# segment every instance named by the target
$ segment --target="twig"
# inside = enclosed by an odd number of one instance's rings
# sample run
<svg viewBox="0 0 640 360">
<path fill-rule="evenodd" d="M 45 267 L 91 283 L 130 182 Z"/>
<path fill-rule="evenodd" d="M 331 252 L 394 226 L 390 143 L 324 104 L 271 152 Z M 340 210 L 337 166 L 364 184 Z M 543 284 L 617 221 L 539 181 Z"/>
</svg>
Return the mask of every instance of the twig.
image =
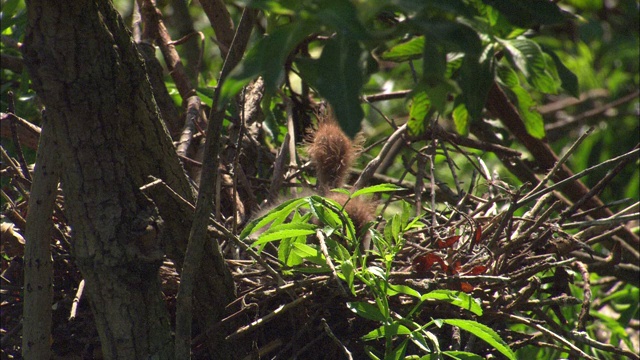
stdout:
<svg viewBox="0 0 640 360">
<path fill-rule="evenodd" d="M 561 130 L 574 124 L 578 123 L 583 120 L 588 118 L 597 116 L 604 113 L 608 110 L 619 106 L 636 98 L 640 95 L 640 91 L 637 90 L 632 93 L 628 94 L 623 97 L 591 110 L 573 117 L 571 117 L 563 121 L 558 121 L 549 125 L 545 126 L 545 131 L 556 132 Z"/>
<path fill-rule="evenodd" d="M 247 335 L 264 326 L 269 322 L 273 320 L 277 317 L 298 306 L 311 297 L 312 293 L 310 292 L 302 296 L 289 303 L 282 305 L 265 316 L 254 321 L 250 324 L 242 327 L 238 329 L 233 333 L 225 337 L 226 341 L 232 342 L 242 337 Z"/>
<path fill-rule="evenodd" d="M 636 220 L 640 217 L 640 213 L 633 213 L 633 214 L 610 217 L 605 219 L 597 219 L 589 221 L 577 222 L 568 223 L 563 225 L 564 228 L 587 227 L 601 225 L 609 225 L 621 223 L 627 221 L 631 221 Z"/>
<path fill-rule="evenodd" d="M 578 317 L 577 326 L 577 331 L 585 331 L 589 313 L 591 301 L 592 292 L 591 291 L 589 279 L 589 273 L 586 265 L 579 261 L 575 261 L 572 265 L 579 270 L 583 281 L 583 300 L 581 309 Z"/>
<path fill-rule="evenodd" d="M 587 175 L 603 167 L 609 166 L 629 158 L 636 156 L 640 153 L 640 149 L 636 149 L 614 158 L 605 161 L 580 172 L 562 180 L 547 188 L 538 191 L 525 197 L 517 202 L 517 206 L 519 207 L 540 196 L 550 192 L 566 184 L 567 183 Z"/>
<path fill-rule="evenodd" d="M 13 116 L 10 123 L 12 136 L 19 163 L 22 171 L 23 176 L 30 181 L 32 180 L 24 155 L 18 134 L 16 122 L 16 116 Z M 8 109 L 9 113 L 14 114 L 15 112 L 15 108 L 14 95 L 12 91 L 7 92 L 8 100 Z"/>
<path fill-rule="evenodd" d="M 356 190 L 363 188 L 370 180 L 373 176 L 375 172 L 380 164 L 397 140 L 403 136 L 407 129 L 407 125 L 405 124 L 397 129 L 389 138 L 377 156 L 369 162 L 357 180 L 353 187 L 355 191 Z"/>
<path fill-rule="evenodd" d="M 348 359 L 353 360 L 353 357 L 351 353 L 347 348 L 335 335 L 332 331 L 324 318 L 320 318 L 322 319 L 320 320 L 324 330 L 331 339 L 343 350 L 346 355 Z"/>
<path fill-rule="evenodd" d="M 374 102 L 395 99 L 399 99 L 403 98 L 411 92 L 411 90 L 402 90 L 400 91 L 392 92 L 379 94 L 369 95 L 363 97 L 363 101 L 368 102 Z"/>
<path fill-rule="evenodd" d="M 334 279 L 336 282 L 341 293 L 345 297 L 347 297 L 347 293 L 342 284 L 339 278 L 334 265 L 329 255 L 328 250 L 326 244 L 324 235 L 321 230 L 317 230 L 316 235 L 318 239 L 320 246 L 321 251 L 325 258 L 326 263 L 330 269 Z"/>
<path fill-rule="evenodd" d="M 504 313 L 500 313 L 506 316 L 510 319 L 519 323 L 524 324 L 537 330 L 557 341 L 565 346 L 577 354 L 586 359 L 597 360 L 596 358 L 592 357 L 585 353 L 580 349 L 566 339 L 550 330 L 526 318 L 515 315 Z"/>
<path fill-rule="evenodd" d="M 209 220 L 219 232 L 232 241 L 265 269 L 276 280 L 279 285 L 284 285 L 286 282 L 281 278 L 280 274 L 269 265 L 249 246 L 242 241 L 235 235 L 228 230 L 225 226 L 217 221 L 210 215 Z M 164 182 L 160 179 L 157 179 L 152 176 L 149 176 L 153 181 L 139 188 L 142 192 L 154 186 L 161 185 L 173 199 L 188 206 L 193 211 L 195 211 L 195 206 L 182 197 Z"/>
<path fill-rule="evenodd" d="M 215 89 L 205 145 L 205 154 L 203 162 L 203 168 L 196 206 L 194 219 L 190 233 L 181 276 L 181 282 L 177 298 L 176 309 L 176 328 L 175 332 L 176 350 L 175 357 L 179 359 L 186 359 L 190 357 L 191 349 L 191 343 L 192 297 L 196 273 L 200 267 L 206 238 L 207 224 L 211 213 L 215 190 L 218 183 L 218 174 L 220 147 L 220 138 L 225 110 L 219 103 L 220 95 L 224 81 L 231 70 L 240 60 L 252 29 L 254 10 L 245 9 L 230 49 L 223 65 L 219 81 Z M 233 284 L 230 272 L 227 280 L 224 272 L 229 270 L 224 267 L 224 260 L 218 243 L 213 241 L 213 263 L 220 264 L 223 274 L 219 275 L 224 282 L 225 286 L 230 286 L 230 293 L 219 295 L 223 297 L 233 297 Z M 240 51 L 235 51 L 237 47 Z"/>
<path fill-rule="evenodd" d="M 285 164 L 286 156 L 289 151 L 289 146 L 290 134 L 287 132 L 284 137 L 281 147 L 277 154 L 276 159 L 274 163 L 273 178 L 272 178 L 267 199 L 268 199 L 267 204 L 271 204 L 275 202 L 277 198 L 278 194 L 283 182 L 285 174 Z"/>
<path fill-rule="evenodd" d="M 580 342 L 588 346 L 596 348 L 607 352 L 619 354 L 624 356 L 630 359 L 640 359 L 640 355 L 636 353 L 629 351 L 613 346 L 609 344 L 605 344 L 591 338 L 584 332 L 579 332 L 571 331 L 566 335 L 571 339 L 577 342 Z"/>
<path fill-rule="evenodd" d="M 628 158 L 619 162 L 613 169 L 609 170 L 605 176 L 596 183 L 589 191 L 589 192 L 576 202 L 568 209 L 564 211 L 561 215 L 561 222 L 568 218 L 588 200 L 594 196 L 598 196 L 604 188 L 616 176 L 625 168 L 632 159 Z M 638 149 L 640 146 L 640 145 L 636 145 L 634 149 Z"/>
<path fill-rule="evenodd" d="M 75 320 L 76 316 L 77 310 L 78 305 L 82 297 L 84 289 L 85 284 L 85 280 L 83 279 L 79 282 L 78 288 L 75 297 L 74 297 L 71 309 L 69 319 L 67 320 L 71 321 Z"/>
<path fill-rule="evenodd" d="M 541 188 L 545 186 L 551 178 L 555 175 L 557 171 L 566 161 L 569 157 L 586 138 L 588 136 L 593 132 L 594 128 L 592 126 L 576 140 L 567 151 L 563 154 L 550 171 L 548 171 L 544 178 L 525 196 L 525 198 L 531 194 L 535 193 Z"/>
</svg>

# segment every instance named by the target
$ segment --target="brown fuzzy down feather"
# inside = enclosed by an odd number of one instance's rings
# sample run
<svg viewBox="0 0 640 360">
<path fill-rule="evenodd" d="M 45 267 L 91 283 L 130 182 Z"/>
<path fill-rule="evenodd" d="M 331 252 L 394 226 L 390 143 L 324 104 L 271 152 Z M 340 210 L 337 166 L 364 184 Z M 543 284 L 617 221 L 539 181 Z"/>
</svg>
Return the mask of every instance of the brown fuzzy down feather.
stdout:
<svg viewBox="0 0 640 360">
<path fill-rule="evenodd" d="M 334 192 L 327 194 L 327 198 L 331 199 L 344 206 L 345 211 L 353 223 L 358 237 L 364 236 L 363 231 L 367 224 L 375 219 L 375 212 L 377 204 L 373 201 L 362 197 L 353 198 L 347 202 L 348 198 L 346 194 Z"/>
<path fill-rule="evenodd" d="M 321 194 L 325 194 L 329 189 L 342 187 L 344 185 L 348 171 L 354 160 L 357 152 L 356 148 L 350 138 L 342 131 L 340 127 L 330 116 L 319 123 L 318 129 L 313 133 L 307 147 L 307 151 L 316 169 L 316 174 L 318 185 L 318 190 Z"/>
</svg>

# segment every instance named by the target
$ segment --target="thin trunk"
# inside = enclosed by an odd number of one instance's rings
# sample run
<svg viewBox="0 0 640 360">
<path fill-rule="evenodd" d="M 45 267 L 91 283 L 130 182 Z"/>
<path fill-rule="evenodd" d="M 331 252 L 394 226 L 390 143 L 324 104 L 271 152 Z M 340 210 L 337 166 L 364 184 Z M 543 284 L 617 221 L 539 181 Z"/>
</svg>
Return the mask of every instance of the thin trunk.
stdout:
<svg viewBox="0 0 640 360">
<path fill-rule="evenodd" d="M 47 359 L 51 358 L 50 343 L 52 322 L 53 280 L 53 265 L 50 247 L 53 224 L 52 215 L 60 176 L 55 145 L 51 134 L 50 126 L 45 122 L 40 138 L 33 180 L 30 193 L 29 207 L 27 217 L 26 242 L 25 247 L 23 325 L 22 351 L 24 359 Z"/>
</svg>

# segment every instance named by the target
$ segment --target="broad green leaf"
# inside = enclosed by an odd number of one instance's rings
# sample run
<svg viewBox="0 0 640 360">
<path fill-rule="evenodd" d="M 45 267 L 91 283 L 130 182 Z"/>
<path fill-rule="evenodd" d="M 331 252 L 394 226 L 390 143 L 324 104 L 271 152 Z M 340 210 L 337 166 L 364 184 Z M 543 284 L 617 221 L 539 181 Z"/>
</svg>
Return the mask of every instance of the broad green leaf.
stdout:
<svg viewBox="0 0 640 360">
<path fill-rule="evenodd" d="M 475 299 L 465 293 L 460 291 L 446 290 L 435 290 L 421 296 L 421 302 L 430 299 L 444 301 L 461 308 L 469 311 L 479 316 L 481 316 L 483 312 L 482 309 Z"/>
<path fill-rule="evenodd" d="M 462 100 L 465 105 L 469 119 L 474 120 L 479 120 L 485 105 L 489 91 L 495 80 L 494 50 L 492 44 L 485 49 L 481 57 L 476 57 L 469 54 L 465 56 L 460 69 L 458 83 L 462 91 Z"/>
<path fill-rule="evenodd" d="M 539 139 L 545 138 L 544 121 L 540 113 L 536 109 L 536 103 L 528 92 L 520 86 L 516 86 L 509 89 L 515 94 L 518 103 L 517 106 L 520 114 L 524 122 L 525 127 L 528 133 Z"/>
<path fill-rule="evenodd" d="M 516 0 L 483 0 L 483 2 L 495 8 L 513 24 L 523 28 L 529 28 L 535 25 L 549 25 L 563 22 L 565 19 L 559 7 L 554 2 L 546 0 L 530 0 L 526 1 Z"/>
<path fill-rule="evenodd" d="M 555 80 L 548 67 L 546 59 L 539 45 L 532 40 L 524 38 L 519 38 L 511 40 L 505 40 L 501 41 L 507 51 L 509 58 L 513 63 L 515 67 L 521 71 L 531 85 L 541 92 L 549 94 L 556 94 L 558 89 L 558 85 Z"/>
<path fill-rule="evenodd" d="M 445 351 L 441 353 L 452 359 L 459 360 L 480 360 L 484 359 L 484 358 L 476 354 L 468 352 L 462 351 Z"/>
<path fill-rule="evenodd" d="M 408 343 L 408 339 L 404 339 L 406 340 L 401 341 L 399 345 L 395 348 L 391 350 L 389 354 L 385 357 L 385 359 L 392 360 L 399 360 L 404 359 Z"/>
<path fill-rule="evenodd" d="M 384 192 L 388 192 L 402 190 L 403 188 L 399 186 L 392 184 L 388 183 L 384 183 L 363 188 L 356 191 L 350 197 L 356 197 L 362 195 L 376 193 Z"/>
<path fill-rule="evenodd" d="M 439 82 L 443 81 L 445 77 L 447 69 L 447 62 L 446 51 L 443 45 L 439 44 L 429 39 L 426 42 L 424 46 L 423 59 L 423 72 L 422 76 L 425 83 L 429 86 L 435 86 Z M 415 93 L 419 95 L 419 92 Z"/>
<path fill-rule="evenodd" d="M 456 131 L 460 134 L 466 136 L 469 132 L 469 128 L 470 124 L 468 112 L 464 103 L 459 103 L 454 109 L 452 113 L 453 120 L 456 127 Z"/>
<path fill-rule="evenodd" d="M 361 107 L 359 98 L 361 89 L 363 85 L 363 70 L 360 58 L 362 51 L 358 42 L 343 35 L 339 34 L 327 41 L 318 60 L 305 59 L 297 60 L 296 64 L 303 79 L 318 90 L 321 96 L 325 97 L 331 105 L 339 123 L 347 135 L 354 137 L 360 129 L 360 123 L 364 116 L 364 112 Z"/>
<path fill-rule="evenodd" d="M 443 319 L 444 323 L 454 326 L 471 333 L 486 342 L 508 358 L 514 360 L 516 359 L 515 353 L 511 349 L 500 337 L 494 330 L 485 325 L 472 320 L 456 319 Z"/>
<path fill-rule="evenodd" d="M 454 52 L 460 52 L 479 55 L 482 50 L 482 44 L 477 32 L 469 26 L 460 22 L 445 20 L 437 20 L 422 16 L 418 16 L 408 21 L 407 25 L 414 28 L 425 36 L 425 51 L 429 44 L 435 42 L 446 49 L 445 53 Z"/>
<path fill-rule="evenodd" d="M 424 36 L 418 36 L 420 37 L 415 37 L 408 41 L 394 46 L 381 54 L 381 58 L 386 61 L 401 62 L 420 59 L 422 57 L 424 50 L 425 40 Z"/>
<path fill-rule="evenodd" d="M 320 252 L 316 249 L 306 244 L 302 243 L 293 243 L 292 245 L 295 252 L 300 256 L 304 258 L 317 258 L 321 256 Z"/>
<path fill-rule="evenodd" d="M 253 244 L 255 246 L 278 240 L 287 238 L 291 238 L 301 236 L 306 236 L 311 235 L 316 233 L 315 229 L 291 229 L 287 230 L 275 231 L 267 233 L 260 236 Z"/>
<path fill-rule="evenodd" d="M 383 323 L 387 321 L 386 316 L 381 313 L 378 307 L 374 305 L 367 302 L 348 302 L 347 306 L 351 311 L 360 316 L 367 319 Z"/>
<path fill-rule="evenodd" d="M 431 351 L 424 336 L 418 331 L 413 331 L 410 336 L 411 341 L 423 351 L 426 353 L 430 353 Z"/>
<path fill-rule="evenodd" d="M 296 253 L 292 251 L 293 247 L 292 244 L 297 242 L 298 243 L 306 243 L 306 236 L 298 236 L 300 237 L 283 239 L 278 247 L 278 259 L 287 267 L 292 267 L 297 266 L 303 263 L 303 258 Z"/>
<path fill-rule="evenodd" d="M 368 333 L 362 337 L 363 340 L 368 341 L 377 339 L 382 338 L 388 336 L 390 337 L 400 335 L 410 335 L 411 331 L 406 327 L 397 323 L 394 323 L 390 325 L 384 325 Z"/>
<path fill-rule="evenodd" d="M 244 60 L 233 70 L 225 81 L 222 87 L 220 104 L 223 105 L 236 94 L 250 81 L 260 75 L 262 75 L 264 80 L 266 91 L 270 92 L 275 91 L 279 83 L 283 81 L 285 75 L 284 70 L 284 63 L 292 50 L 309 34 L 318 29 L 318 24 L 311 21 L 296 22 L 279 27 L 272 33 L 259 40 L 254 47 L 249 50 Z"/>
<path fill-rule="evenodd" d="M 517 75 L 512 67 L 500 63 L 497 69 L 497 74 L 502 83 L 509 87 L 520 86 L 520 82 Z"/>
<path fill-rule="evenodd" d="M 421 294 L 417 291 L 410 287 L 405 285 L 401 285 L 389 284 L 387 291 L 387 295 L 392 296 L 393 296 L 399 293 L 405 294 L 419 299 L 421 298 Z"/>
<path fill-rule="evenodd" d="M 347 259 L 341 263 L 340 268 L 341 273 L 343 276 L 343 278 L 347 284 L 352 293 L 355 295 L 354 282 L 354 275 L 355 275 L 353 262 L 351 260 Z"/>
<path fill-rule="evenodd" d="M 412 136 L 418 136 L 423 135 L 426 129 L 425 119 L 431 107 L 431 103 L 426 91 L 419 91 L 413 95 L 409 113 L 409 118 L 407 125 L 409 132 Z"/>
<path fill-rule="evenodd" d="M 306 198 L 301 198 L 297 199 L 293 199 L 286 201 L 270 211 L 266 214 L 250 222 L 243 230 L 240 235 L 240 239 L 242 240 L 252 233 L 260 229 L 270 223 L 275 222 L 275 223 L 282 222 L 290 215 L 292 211 L 306 203 Z"/>
<path fill-rule="evenodd" d="M 312 16 L 335 30 L 340 34 L 345 36 L 353 40 L 363 41 L 369 39 L 370 36 L 358 17 L 355 7 L 351 1 L 337 0 L 323 0 L 319 9 L 314 15 Z"/>
<path fill-rule="evenodd" d="M 578 77 L 570 70 L 567 68 L 554 51 L 551 50 L 544 47 L 541 48 L 545 53 L 549 55 L 554 62 L 560 79 L 562 84 L 562 88 L 566 90 L 570 94 L 575 97 L 580 98 Z"/>
</svg>

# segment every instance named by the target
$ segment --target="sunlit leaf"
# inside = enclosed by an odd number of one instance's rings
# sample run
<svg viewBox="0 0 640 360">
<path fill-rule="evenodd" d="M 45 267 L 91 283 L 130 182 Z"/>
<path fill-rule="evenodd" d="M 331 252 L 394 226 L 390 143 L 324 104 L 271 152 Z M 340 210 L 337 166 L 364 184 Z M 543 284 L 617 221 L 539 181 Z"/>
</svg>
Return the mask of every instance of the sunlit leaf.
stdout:
<svg viewBox="0 0 640 360">
<path fill-rule="evenodd" d="M 418 36 L 420 37 L 415 37 L 408 41 L 394 46 L 381 54 L 381 59 L 388 61 L 399 62 L 404 62 L 404 61 L 420 59 L 423 54 L 425 42 L 425 38 L 422 36 Z"/>
<path fill-rule="evenodd" d="M 301 236 L 305 236 L 315 234 L 315 229 L 291 229 L 287 230 L 276 231 L 267 233 L 260 236 L 253 244 L 255 246 L 274 241 L 279 240 L 286 238 L 289 238 Z"/>
<path fill-rule="evenodd" d="M 428 299 L 444 301 L 461 308 L 469 311 L 479 316 L 481 316 L 483 312 L 478 302 L 474 298 L 463 292 L 451 290 L 441 290 L 435 290 L 421 296 L 421 301 L 424 301 Z"/>
<path fill-rule="evenodd" d="M 407 335 L 411 334 L 411 330 L 404 326 L 397 323 L 394 323 L 390 325 L 384 325 L 370 332 L 362 337 L 363 340 L 368 341 L 373 340 L 387 336 L 391 337 L 399 335 Z"/>
<path fill-rule="evenodd" d="M 570 94 L 578 99 L 580 97 L 579 86 L 579 82 L 578 78 L 572 71 L 567 68 L 554 51 L 542 47 L 543 51 L 551 57 L 554 62 L 560 79 L 562 84 L 562 88 L 566 90 Z"/>
<path fill-rule="evenodd" d="M 367 302 L 347 302 L 347 308 L 358 315 L 364 318 L 375 321 L 382 322 L 388 321 L 387 320 L 386 316 L 381 313 L 378 307 L 374 305 Z"/>
<path fill-rule="evenodd" d="M 501 42 L 505 47 L 510 58 L 513 63 L 523 74 L 531 85 L 541 92 L 549 94 L 556 94 L 558 89 L 558 85 L 549 70 L 546 58 L 539 45 L 532 40 L 523 37 L 510 40 L 505 40 Z"/>
<path fill-rule="evenodd" d="M 457 132 L 462 135 L 467 135 L 469 132 L 469 124 L 470 126 L 469 116 L 468 112 L 464 103 L 460 103 L 453 109 L 452 115 Z"/>
<path fill-rule="evenodd" d="M 545 138 L 544 121 L 540 113 L 536 109 L 536 103 L 528 92 L 520 86 L 516 86 L 509 89 L 515 94 L 517 101 L 517 108 L 523 120 L 526 129 L 529 134 L 539 139 Z"/>
<path fill-rule="evenodd" d="M 401 190 L 404 188 L 393 184 L 385 183 L 362 188 L 352 193 L 351 197 L 356 197 L 362 195 L 376 193 L 384 192 L 388 192 Z"/>
<path fill-rule="evenodd" d="M 407 125 L 410 134 L 414 136 L 419 136 L 425 133 L 426 127 L 425 122 L 425 118 L 431 106 L 431 103 L 426 91 L 419 91 L 413 95 L 409 113 L 409 118 Z"/>
<path fill-rule="evenodd" d="M 472 320 L 456 319 L 445 319 L 444 322 L 450 325 L 459 327 L 461 329 L 471 333 L 486 342 L 505 356 L 510 359 L 515 360 L 516 358 L 515 354 L 507 344 L 500 337 L 494 330 L 485 325 Z"/>
</svg>

